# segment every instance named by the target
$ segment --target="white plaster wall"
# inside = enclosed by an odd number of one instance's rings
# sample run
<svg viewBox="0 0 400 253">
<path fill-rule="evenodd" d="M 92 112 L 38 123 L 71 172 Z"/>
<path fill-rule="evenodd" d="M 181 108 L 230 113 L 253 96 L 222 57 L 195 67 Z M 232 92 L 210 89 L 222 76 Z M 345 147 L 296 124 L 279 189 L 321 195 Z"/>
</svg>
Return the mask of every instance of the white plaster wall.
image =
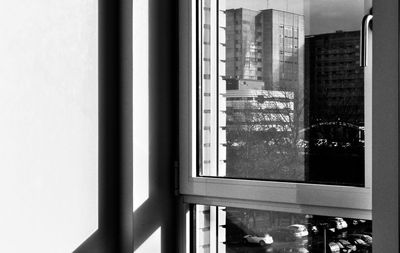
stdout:
<svg viewBox="0 0 400 253">
<path fill-rule="evenodd" d="M 133 64 L 132 68 L 133 72 L 133 171 L 134 178 L 133 183 L 133 194 L 134 211 L 142 205 L 149 198 L 149 5 L 148 0 L 135 0 L 133 4 Z"/>
<path fill-rule="evenodd" d="M 97 228 L 97 142 L 98 138 L 97 123 L 98 115 L 97 98 L 97 0 L 0 0 L 0 245 L 0 251 L 9 253 L 36 252 L 46 253 L 71 252 L 90 236 Z"/>
</svg>

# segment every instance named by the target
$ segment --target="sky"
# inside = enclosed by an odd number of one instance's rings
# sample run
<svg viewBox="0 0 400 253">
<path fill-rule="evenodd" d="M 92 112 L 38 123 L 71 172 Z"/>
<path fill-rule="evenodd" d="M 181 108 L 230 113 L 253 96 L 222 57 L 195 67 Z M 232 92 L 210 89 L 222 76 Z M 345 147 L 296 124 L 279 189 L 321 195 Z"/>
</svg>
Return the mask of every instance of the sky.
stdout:
<svg viewBox="0 0 400 253">
<path fill-rule="evenodd" d="M 360 30 L 361 21 L 364 14 L 364 2 L 370 0 L 226 0 L 226 9 L 237 8 L 244 8 L 256 10 L 270 9 L 270 8 L 292 12 L 304 15 L 305 17 L 305 26 L 306 35 L 313 34 L 317 34 L 334 32 L 338 30 L 350 31 L 355 30 Z"/>
</svg>

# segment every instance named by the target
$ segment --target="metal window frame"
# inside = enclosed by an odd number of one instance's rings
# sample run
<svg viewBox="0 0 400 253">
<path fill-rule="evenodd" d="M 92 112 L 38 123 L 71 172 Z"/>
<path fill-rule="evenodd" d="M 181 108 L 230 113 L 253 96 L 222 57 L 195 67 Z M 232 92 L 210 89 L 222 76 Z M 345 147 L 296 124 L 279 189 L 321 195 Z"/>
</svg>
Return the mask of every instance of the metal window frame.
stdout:
<svg viewBox="0 0 400 253">
<path fill-rule="evenodd" d="M 197 177 L 194 173 L 196 153 L 193 144 L 196 134 L 195 108 L 195 100 L 191 88 L 196 79 L 193 75 L 192 54 L 193 35 L 192 24 L 193 9 L 191 7 L 192 1 L 180 0 L 180 62 L 179 67 L 180 81 L 180 192 L 183 197 L 183 206 L 195 203 L 209 205 L 218 205 L 281 211 L 338 216 L 372 218 L 374 235 L 374 252 L 399 252 L 399 199 L 398 146 L 399 88 L 399 3 L 395 0 L 374 0 L 374 7 L 373 79 L 372 104 L 372 143 L 372 164 L 374 169 L 372 173 L 372 187 L 361 188 L 355 187 L 323 185 L 312 185 L 300 183 L 292 183 L 253 181 L 236 179 L 203 178 Z M 317 199 L 324 195 L 325 200 Z"/>
</svg>

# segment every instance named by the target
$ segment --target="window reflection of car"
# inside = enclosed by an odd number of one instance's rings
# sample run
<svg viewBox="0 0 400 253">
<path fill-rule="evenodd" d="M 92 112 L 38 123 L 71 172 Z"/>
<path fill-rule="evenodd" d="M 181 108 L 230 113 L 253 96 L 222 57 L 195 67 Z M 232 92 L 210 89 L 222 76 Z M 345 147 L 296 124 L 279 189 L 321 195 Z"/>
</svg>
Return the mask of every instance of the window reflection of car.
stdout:
<svg viewBox="0 0 400 253">
<path fill-rule="evenodd" d="M 372 237 L 370 235 L 362 234 L 351 234 L 347 237 L 351 238 L 364 240 L 363 241 L 366 243 L 370 246 L 372 246 Z"/>
<path fill-rule="evenodd" d="M 357 231 L 358 230 L 362 229 L 365 226 L 363 225 L 366 221 L 365 220 L 353 219 L 348 218 L 348 219 L 345 218 L 344 220 L 347 222 L 348 226 L 349 229 Z"/>
<path fill-rule="evenodd" d="M 328 140 L 326 139 L 317 139 L 315 145 L 315 146 L 319 147 L 323 146 L 327 146 L 328 144 Z"/>
<path fill-rule="evenodd" d="M 338 230 L 341 230 L 347 228 L 348 226 L 347 222 L 342 218 L 335 217 L 337 218 L 334 218 L 330 220 L 332 225 Z"/>
<path fill-rule="evenodd" d="M 296 145 L 298 148 L 302 148 L 307 149 L 309 146 L 309 142 L 305 140 L 301 139 L 296 143 Z"/>
<path fill-rule="evenodd" d="M 272 237 L 275 242 L 285 242 L 296 241 L 297 237 L 295 235 L 293 230 L 288 228 L 279 228 L 277 229 L 271 230 L 269 233 Z"/>
<path fill-rule="evenodd" d="M 344 232 L 340 230 L 344 229 L 342 228 L 347 228 L 347 222 L 346 222 L 341 218 L 323 218 L 317 217 L 319 218 L 314 219 L 312 223 L 308 223 L 306 224 L 308 228 L 309 233 L 315 235 L 320 235 L 326 232 L 331 235 L 336 234 L 339 232 Z"/>
<path fill-rule="evenodd" d="M 341 253 L 339 245 L 335 242 L 328 242 L 326 246 L 323 241 L 318 241 L 311 244 L 310 247 L 312 253 Z"/>
<path fill-rule="evenodd" d="M 311 235 L 317 235 L 320 231 L 318 230 L 320 230 L 317 225 L 318 224 L 316 224 L 312 222 L 309 222 L 304 224 L 307 228 L 307 230 L 310 236 Z"/>
<path fill-rule="evenodd" d="M 331 243 L 328 243 L 328 249 L 333 253 L 340 253 L 340 248 L 338 244 L 333 242 L 329 242 Z"/>
<path fill-rule="evenodd" d="M 372 249 L 371 245 L 370 245 L 363 240 L 359 238 L 347 238 L 347 239 L 351 244 L 356 246 L 359 251 L 364 252 L 369 252 L 370 249 Z"/>
<path fill-rule="evenodd" d="M 346 148 L 344 149 L 349 148 L 351 147 L 351 143 L 349 142 L 344 143 L 342 144 L 342 148 Z"/>
<path fill-rule="evenodd" d="M 319 232 L 318 226 L 315 225 L 311 225 L 309 228 L 310 231 L 314 234 L 318 234 Z"/>
<path fill-rule="evenodd" d="M 231 142 L 229 143 L 231 147 L 239 148 L 240 147 L 245 146 L 246 143 L 242 141 L 238 141 L 240 142 Z"/>
<path fill-rule="evenodd" d="M 341 250 L 341 252 L 345 253 L 349 253 L 354 252 L 358 249 L 357 248 L 354 244 L 353 246 L 349 241 L 343 239 L 339 239 L 336 243 L 338 244 Z"/>
<path fill-rule="evenodd" d="M 287 227 L 292 230 L 293 230 L 294 234 L 297 238 L 299 238 L 304 237 L 309 235 L 307 234 L 309 234 L 307 229 L 306 226 L 299 224 L 294 224 Z"/>
<path fill-rule="evenodd" d="M 243 243 L 245 244 L 249 243 L 252 244 L 258 244 L 261 246 L 269 245 L 273 243 L 273 237 L 272 237 L 268 234 L 263 235 L 259 234 L 257 235 L 245 235 L 243 238 Z"/>
<path fill-rule="evenodd" d="M 335 141 L 332 141 L 329 145 L 329 147 L 336 147 L 334 148 L 339 147 L 339 143 Z"/>
<path fill-rule="evenodd" d="M 339 222 L 341 224 L 342 228 L 343 229 L 348 227 L 348 225 L 346 221 L 342 218 L 335 218 L 335 220 Z"/>
</svg>

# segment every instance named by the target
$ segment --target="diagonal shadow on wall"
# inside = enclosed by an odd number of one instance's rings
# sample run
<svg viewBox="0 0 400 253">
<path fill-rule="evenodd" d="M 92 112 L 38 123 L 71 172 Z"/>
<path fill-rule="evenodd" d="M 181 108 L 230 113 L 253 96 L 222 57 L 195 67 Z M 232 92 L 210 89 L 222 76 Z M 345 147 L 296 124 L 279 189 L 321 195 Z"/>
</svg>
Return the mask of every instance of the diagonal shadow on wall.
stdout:
<svg viewBox="0 0 400 253">
<path fill-rule="evenodd" d="M 134 251 L 140 247 L 157 229 L 161 228 L 161 253 L 177 252 L 177 214 L 176 197 L 174 193 L 174 164 L 178 159 L 178 82 L 178 14 L 178 1 L 149 0 L 149 54 L 149 149 L 149 198 L 138 208 L 133 213 L 133 239 Z M 110 237 L 117 237 L 122 235 L 111 235 L 99 230 L 94 233 L 74 251 L 73 253 L 114 252 L 117 247 L 121 253 L 131 253 L 115 245 L 115 240 L 109 240 Z M 99 181 L 99 189 L 103 187 Z M 135 8 L 135 0 L 132 7 Z"/>
</svg>

